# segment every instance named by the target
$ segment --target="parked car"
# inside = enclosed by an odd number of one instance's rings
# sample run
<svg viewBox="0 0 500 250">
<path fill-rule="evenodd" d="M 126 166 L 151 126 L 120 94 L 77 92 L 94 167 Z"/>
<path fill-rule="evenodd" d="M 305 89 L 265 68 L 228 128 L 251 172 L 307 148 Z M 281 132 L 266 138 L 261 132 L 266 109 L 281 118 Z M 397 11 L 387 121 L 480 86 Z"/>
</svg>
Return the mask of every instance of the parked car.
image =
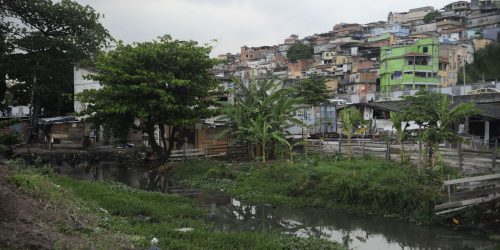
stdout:
<svg viewBox="0 0 500 250">
<path fill-rule="evenodd" d="M 346 101 L 348 100 L 340 99 L 331 99 L 329 100 L 330 104 L 332 104 L 337 106 L 348 105 L 353 104 L 353 103 Z"/>
<path fill-rule="evenodd" d="M 467 94 L 470 95 L 480 94 L 493 93 L 500 93 L 500 91 L 494 88 L 482 88 L 474 90 L 468 92 Z"/>
</svg>

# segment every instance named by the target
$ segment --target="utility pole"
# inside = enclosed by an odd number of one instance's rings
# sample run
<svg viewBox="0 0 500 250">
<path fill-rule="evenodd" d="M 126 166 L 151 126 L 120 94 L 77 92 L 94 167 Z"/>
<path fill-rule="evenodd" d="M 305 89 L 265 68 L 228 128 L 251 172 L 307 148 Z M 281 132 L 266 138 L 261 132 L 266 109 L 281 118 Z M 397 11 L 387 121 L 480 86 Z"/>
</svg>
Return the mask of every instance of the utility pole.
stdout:
<svg viewBox="0 0 500 250">
<path fill-rule="evenodd" d="M 464 90 L 465 92 L 466 78 L 466 62 L 464 58 L 463 63 L 463 82 Z"/>
</svg>

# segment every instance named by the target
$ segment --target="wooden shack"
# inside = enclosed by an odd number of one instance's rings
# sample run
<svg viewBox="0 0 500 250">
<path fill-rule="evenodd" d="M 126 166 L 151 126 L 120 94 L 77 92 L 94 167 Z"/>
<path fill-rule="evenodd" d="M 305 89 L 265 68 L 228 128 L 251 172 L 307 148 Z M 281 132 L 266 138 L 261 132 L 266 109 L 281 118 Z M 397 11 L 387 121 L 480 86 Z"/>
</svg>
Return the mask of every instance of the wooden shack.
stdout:
<svg viewBox="0 0 500 250">
<path fill-rule="evenodd" d="M 85 125 L 77 119 L 73 117 L 56 117 L 52 118 L 44 118 L 40 119 L 40 123 L 44 126 L 44 131 L 46 131 L 46 136 L 49 147 L 49 149 L 81 149 L 85 147 L 90 143 L 90 139 L 85 137 Z"/>
</svg>

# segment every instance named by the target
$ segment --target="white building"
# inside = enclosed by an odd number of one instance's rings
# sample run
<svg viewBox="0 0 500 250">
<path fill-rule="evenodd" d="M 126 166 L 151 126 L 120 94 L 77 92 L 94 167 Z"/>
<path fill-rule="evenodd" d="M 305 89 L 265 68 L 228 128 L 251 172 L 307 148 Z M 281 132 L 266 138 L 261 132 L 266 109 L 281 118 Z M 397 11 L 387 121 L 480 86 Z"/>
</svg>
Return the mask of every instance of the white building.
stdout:
<svg viewBox="0 0 500 250">
<path fill-rule="evenodd" d="M 88 79 L 87 77 L 92 74 L 96 73 L 96 72 L 90 69 L 76 66 L 74 68 L 74 94 L 75 96 L 80 93 L 82 93 L 84 90 L 97 89 L 103 88 L 102 87 L 99 82 L 92 80 Z M 74 108 L 75 112 L 80 112 L 84 110 L 85 108 L 85 104 L 83 104 L 75 99 L 74 102 Z"/>
</svg>

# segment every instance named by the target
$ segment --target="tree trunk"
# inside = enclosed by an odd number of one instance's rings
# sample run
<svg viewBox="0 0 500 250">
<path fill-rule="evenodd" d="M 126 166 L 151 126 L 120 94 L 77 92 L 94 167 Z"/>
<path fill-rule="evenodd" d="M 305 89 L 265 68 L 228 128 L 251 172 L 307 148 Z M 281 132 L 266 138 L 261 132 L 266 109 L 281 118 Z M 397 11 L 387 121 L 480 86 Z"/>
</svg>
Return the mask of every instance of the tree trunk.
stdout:
<svg viewBox="0 0 500 250">
<path fill-rule="evenodd" d="M 170 156 L 173 149 L 175 140 L 174 139 L 175 133 L 179 130 L 177 126 L 173 126 L 172 130 L 169 136 L 168 147 L 167 149 L 166 147 L 166 158 L 168 159 Z"/>
<path fill-rule="evenodd" d="M 266 143 L 264 142 L 262 142 L 262 162 L 265 163 L 266 161 Z"/>
<path fill-rule="evenodd" d="M 166 160 L 164 151 L 163 150 L 158 144 L 155 139 L 154 133 L 154 129 L 155 125 L 156 124 L 146 123 L 145 129 L 147 134 L 148 134 L 148 141 L 150 145 L 150 146 L 154 153 L 160 161 L 164 161 Z"/>
<path fill-rule="evenodd" d="M 428 157 L 429 165 L 431 168 L 434 167 L 434 159 L 433 161 L 434 155 L 434 146 L 431 144 L 429 144 L 427 145 L 428 149 Z"/>
<path fill-rule="evenodd" d="M 160 136 L 159 134 L 160 138 L 160 139 L 162 143 L 163 152 L 166 154 L 167 154 L 167 145 L 165 137 L 165 131 L 164 124 L 160 124 L 159 126 Z"/>
</svg>

